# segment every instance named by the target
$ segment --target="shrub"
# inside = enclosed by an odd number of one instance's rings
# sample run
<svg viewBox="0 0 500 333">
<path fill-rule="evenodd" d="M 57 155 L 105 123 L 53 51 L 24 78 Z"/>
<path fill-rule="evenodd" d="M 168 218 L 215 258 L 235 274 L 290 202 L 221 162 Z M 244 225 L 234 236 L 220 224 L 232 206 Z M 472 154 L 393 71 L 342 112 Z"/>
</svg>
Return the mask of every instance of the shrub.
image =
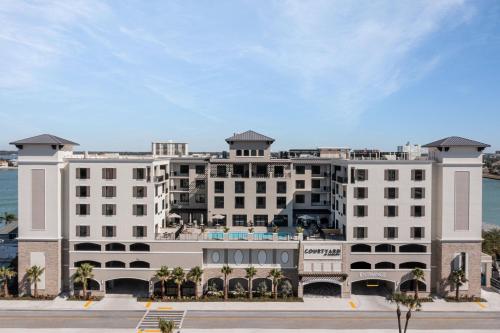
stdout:
<svg viewBox="0 0 500 333">
<path fill-rule="evenodd" d="M 291 295 L 292 295 L 293 291 L 293 288 L 289 280 L 283 280 L 279 287 L 279 292 L 281 296 L 285 299 Z"/>
</svg>

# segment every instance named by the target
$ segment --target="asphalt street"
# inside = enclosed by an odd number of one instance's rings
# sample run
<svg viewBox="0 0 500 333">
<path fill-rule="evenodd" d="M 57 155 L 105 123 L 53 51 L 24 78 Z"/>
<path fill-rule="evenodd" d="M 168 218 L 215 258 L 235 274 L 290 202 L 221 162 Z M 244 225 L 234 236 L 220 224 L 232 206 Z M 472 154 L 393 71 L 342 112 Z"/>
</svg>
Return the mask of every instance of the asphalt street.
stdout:
<svg viewBox="0 0 500 333">
<path fill-rule="evenodd" d="M 238 328 L 269 329 L 393 329 L 397 328 L 395 312 L 377 312 L 355 311 L 344 312 L 322 311 L 187 311 L 181 328 L 198 329 Z M 90 310 L 78 311 L 42 310 L 36 311 L 0 310 L 0 328 L 116 328 L 131 329 L 135 328 L 146 311 L 94 311 Z M 410 329 L 432 330 L 445 329 L 477 329 L 497 331 L 500 326 L 500 313 L 496 312 L 420 312 L 414 314 L 410 322 Z"/>
</svg>

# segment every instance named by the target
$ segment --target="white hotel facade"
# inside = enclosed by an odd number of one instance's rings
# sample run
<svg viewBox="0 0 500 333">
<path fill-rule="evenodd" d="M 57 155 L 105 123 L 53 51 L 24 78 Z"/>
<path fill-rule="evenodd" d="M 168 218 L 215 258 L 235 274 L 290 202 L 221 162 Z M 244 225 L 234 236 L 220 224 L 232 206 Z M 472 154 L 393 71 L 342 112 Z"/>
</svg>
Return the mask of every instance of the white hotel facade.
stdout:
<svg viewBox="0 0 500 333">
<path fill-rule="evenodd" d="M 43 135 L 12 142 L 19 150 L 19 291 L 26 293 L 31 288 L 23 273 L 31 265 L 40 265 L 46 269 L 38 288 L 46 295 L 75 290 L 70 278 L 80 264 L 87 262 L 94 266 L 94 278 L 91 284 L 94 293 L 133 292 L 139 294 L 151 293 L 158 286 L 153 273 L 162 266 L 189 268 L 200 266 L 204 270 L 201 293 L 210 285 L 222 286 L 220 268 L 226 264 L 234 268 L 230 278 L 230 289 L 239 282 L 246 287 L 245 268 L 251 266 L 257 269 L 254 288 L 262 281 L 271 284 L 267 277 L 271 268 L 281 268 L 298 296 L 321 290 L 344 297 L 353 293 L 413 290 L 411 270 L 418 266 L 425 271 L 425 282 L 419 283 L 419 290 L 443 295 L 452 290 L 447 280 L 453 269 L 463 268 L 469 281 L 461 288 L 467 295 L 480 295 L 481 277 L 488 284 L 490 274 L 487 259 L 481 252 L 482 196 L 482 151 L 489 145 L 458 137 L 450 137 L 425 145 L 429 152 L 426 158 L 408 159 L 405 154 L 368 156 L 350 154 L 349 149 L 321 148 L 307 151 L 293 150 L 279 154 L 271 154 L 272 138 L 250 131 L 228 137 L 229 153 L 216 155 L 187 153 L 187 144 L 171 143 L 153 143 L 151 155 L 74 153 L 76 143 L 51 135 Z M 187 281 L 182 289 L 185 296 L 193 293 L 194 287 Z M 296 232 L 296 225 L 305 225 L 304 234 Z"/>
</svg>

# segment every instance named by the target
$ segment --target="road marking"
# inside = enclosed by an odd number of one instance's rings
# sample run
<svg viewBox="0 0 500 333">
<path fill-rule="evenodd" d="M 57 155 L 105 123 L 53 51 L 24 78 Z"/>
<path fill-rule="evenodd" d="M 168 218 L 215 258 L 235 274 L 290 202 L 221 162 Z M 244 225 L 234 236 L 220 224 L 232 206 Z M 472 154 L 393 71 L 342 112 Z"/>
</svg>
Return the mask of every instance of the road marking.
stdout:
<svg viewBox="0 0 500 333">
<path fill-rule="evenodd" d="M 145 305 L 145 307 L 149 309 L 152 303 L 152 301 L 148 301 Z"/>
<path fill-rule="evenodd" d="M 158 329 L 147 329 L 143 330 L 143 332 L 147 333 L 152 332 L 150 333 L 155 332 L 160 332 L 160 330 Z"/>
<path fill-rule="evenodd" d="M 86 310 L 89 306 L 90 308 L 90 305 L 94 302 L 90 300 L 86 302 L 83 306 Z"/>
<path fill-rule="evenodd" d="M 171 310 L 174 308 L 170 307 L 158 307 L 157 310 L 168 311 L 166 310 Z"/>
<path fill-rule="evenodd" d="M 356 309 L 357 307 L 355 303 L 351 300 L 350 302 L 349 300 L 349 304 L 352 309 Z"/>
<path fill-rule="evenodd" d="M 483 309 L 487 307 L 488 306 L 484 304 L 478 301 L 479 302 L 476 302 L 479 306 L 480 307 Z"/>
</svg>

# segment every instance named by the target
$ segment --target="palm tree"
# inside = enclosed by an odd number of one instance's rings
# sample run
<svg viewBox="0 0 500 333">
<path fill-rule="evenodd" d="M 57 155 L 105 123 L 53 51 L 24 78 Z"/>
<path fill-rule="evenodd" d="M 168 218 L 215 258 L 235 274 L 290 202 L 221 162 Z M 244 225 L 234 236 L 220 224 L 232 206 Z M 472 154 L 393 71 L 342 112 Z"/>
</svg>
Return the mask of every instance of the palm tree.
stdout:
<svg viewBox="0 0 500 333">
<path fill-rule="evenodd" d="M 18 219 L 16 215 L 12 213 L 4 212 L 3 216 L 0 216 L 0 220 L 4 220 L 6 224 L 8 224 Z"/>
<path fill-rule="evenodd" d="M 455 287 L 455 298 L 457 302 L 459 299 L 459 289 L 464 283 L 468 281 L 466 278 L 465 273 L 462 269 L 458 269 L 453 271 L 450 277 L 450 281 L 452 282 Z"/>
<path fill-rule="evenodd" d="M 231 269 L 228 265 L 224 265 L 221 270 L 221 272 L 224 276 L 224 299 L 227 300 L 228 298 L 228 283 L 227 278 L 232 272 L 232 267 Z"/>
<path fill-rule="evenodd" d="M 185 280 L 185 275 L 184 271 L 182 267 L 177 267 L 173 269 L 171 276 L 173 280 L 177 286 L 177 298 L 180 299 L 181 297 L 181 286 L 182 284 Z"/>
<path fill-rule="evenodd" d="M 500 259 L 500 228 L 495 228 L 485 231 L 483 231 L 483 237 L 482 248 L 483 252 L 493 256 L 493 262 L 494 262 L 498 259 Z"/>
<path fill-rule="evenodd" d="M 172 333 L 175 328 L 175 324 L 173 321 L 169 320 L 168 321 L 162 318 L 160 318 L 158 324 L 161 333 Z"/>
<path fill-rule="evenodd" d="M 257 273 L 257 271 L 255 267 L 251 266 L 247 268 L 246 269 L 246 277 L 248 280 L 248 284 L 249 298 L 252 299 L 253 297 L 253 291 L 252 293 L 253 287 L 253 278 Z"/>
<path fill-rule="evenodd" d="M 198 299 L 198 286 L 202 279 L 203 271 L 200 266 L 195 266 L 188 272 L 187 276 L 188 280 L 192 281 L 195 285 L 195 298 Z"/>
<path fill-rule="evenodd" d="M 93 278 L 94 276 L 93 272 L 93 267 L 91 264 L 85 263 L 80 266 L 72 276 L 72 280 L 77 283 L 81 283 L 82 285 L 83 293 L 83 297 L 87 299 L 87 292 L 88 280 Z"/>
<path fill-rule="evenodd" d="M 29 282 L 34 284 L 34 297 L 38 299 L 38 281 L 39 283 L 41 281 L 41 277 L 45 270 L 46 269 L 40 266 L 35 265 L 26 270 L 26 274 L 29 281 Z"/>
<path fill-rule="evenodd" d="M 8 283 L 10 279 L 17 275 L 17 274 L 12 268 L 6 267 L 0 267 L 0 280 L 2 280 L 3 287 L 4 293 L 4 297 L 8 297 L 9 295 L 8 287 Z"/>
<path fill-rule="evenodd" d="M 391 296 L 390 301 L 396 303 L 397 307 L 396 312 L 398 321 L 398 325 L 399 333 L 406 333 L 408 327 L 409 321 L 411 318 L 411 313 L 413 310 L 417 311 L 421 308 L 421 304 L 419 299 L 413 298 L 400 293 L 396 293 Z M 405 323 L 404 330 L 402 330 L 401 323 L 401 312 L 400 305 L 404 305 L 407 309 L 406 319 Z"/>
<path fill-rule="evenodd" d="M 418 291 L 419 293 L 418 287 L 418 283 L 421 281 L 425 281 L 425 275 L 424 271 L 420 268 L 417 267 L 412 270 L 413 279 L 415 286 L 415 293 L 414 295 L 415 299 L 418 299 Z"/>
<path fill-rule="evenodd" d="M 276 268 L 274 268 L 270 271 L 269 275 L 272 279 L 272 291 L 274 295 L 275 300 L 277 299 L 278 295 L 278 290 L 277 290 L 279 282 L 283 279 L 283 275 L 282 271 Z"/>
<path fill-rule="evenodd" d="M 167 282 L 170 278 L 170 272 L 167 266 L 162 265 L 159 270 L 156 271 L 155 276 L 160 282 L 161 288 L 161 297 L 163 298 L 165 295 L 165 288 L 166 280 Z"/>
</svg>

